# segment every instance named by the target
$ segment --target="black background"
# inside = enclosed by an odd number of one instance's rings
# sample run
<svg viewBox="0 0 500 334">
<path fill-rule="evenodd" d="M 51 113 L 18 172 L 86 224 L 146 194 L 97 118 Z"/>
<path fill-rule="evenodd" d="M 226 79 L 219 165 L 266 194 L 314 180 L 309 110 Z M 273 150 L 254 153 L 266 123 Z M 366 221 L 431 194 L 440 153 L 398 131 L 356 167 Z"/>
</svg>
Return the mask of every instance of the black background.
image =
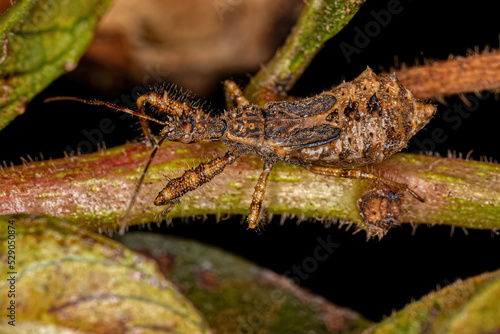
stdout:
<svg viewBox="0 0 500 334">
<path fill-rule="evenodd" d="M 318 238 L 329 238 L 340 245 L 337 250 L 300 284 L 305 287 L 337 304 L 353 308 L 372 320 L 377 320 L 440 286 L 447 285 L 459 279 L 499 268 L 500 238 L 489 231 L 468 230 L 468 237 L 458 228 L 451 237 L 451 227 L 419 227 L 412 237 L 412 227 L 406 225 L 392 230 L 383 240 L 366 242 L 364 232 L 352 236 L 352 230 L 326 229 L 319 223 L 306 222 L 296 225 L 294 220 L 288 220 L 284 226 L 279 226 L 279 217 L 275 217 L 261 237 L 239 224 L 241 217 L 233 217 L 218 224 L 212 219 L 206 221 L 174 222 L 174 227 L 154 228 L 156 232 L 185 236 L 218 246 L 256 262 L 279 273 L 283 273 L 313 254 Z M 500 28 L 495 1 L 474 1 L 466 6 L 453 1 L 401 1 L 402 12 L 391 16 L 391 22 L 348 62 L 338 46 L 343 41 L 353 45 L 357 27 L 363 30 L 367 23 L 374 20 L 371 11 L 378 11 L 388 8 L 384 1 L 369 1 L 343 31 L 328 43 L 318 55 L 291 93 L 295 95 L 308 95 L 357 76 L 368 65 L 377 71 L 390 69 L 395 63 L 395 56 L 402 62 L 412 65 L 416 59 L 446 59 L 450 54 L 461 55 L 477 46 L 482 50 L 488 45 L 498 49 Z M 61 95 L 98 98 L 112 100 L 73 82 L 63 76 L 32 101 L 25 113 L 0 133 L 1 153 L 0 160 L 12 161 L 18 165 L 21 156 L 39 157 L 40 152 L 46 157 L 60 158 L 67 147 L 76 148 L 83 137 L 82 130 L 98 128 L 103 113 L 120 127 L 103 138 L 108 148 L 139 137 L 137 121 L 131 119 L 121 120 L 118 114 L 107 110 L 80 105 L 71 105 L 71 110 L 66 109 L 68 104 L 42 104 L 43 98 Z M 473 148 L 472 159 L 478 159 L 482 156 L 499 160 L 498 137 L 499 102 L 492 93 L 489 98 L 481 99 L 477 108 L 457 128 L 443 118 L 444 112 L 453 105 L 464 105 L 458 97 L 446 98 L 450 106 L 438 105 L 438 115 L 409 145 L 407 151 L 431 150 L 445 156 L 450 149 L 465 155 Z M 434 147 L 423 147 L 416 144 L 430 138 L 432 129 L 442 128 L 448 138 Z M 223 109 L 221 89 L 217 94 L 206 98 Z M 246 73 L 234 73 L 233 77 L 241 81 L 246 80 Z"/>
</svg>

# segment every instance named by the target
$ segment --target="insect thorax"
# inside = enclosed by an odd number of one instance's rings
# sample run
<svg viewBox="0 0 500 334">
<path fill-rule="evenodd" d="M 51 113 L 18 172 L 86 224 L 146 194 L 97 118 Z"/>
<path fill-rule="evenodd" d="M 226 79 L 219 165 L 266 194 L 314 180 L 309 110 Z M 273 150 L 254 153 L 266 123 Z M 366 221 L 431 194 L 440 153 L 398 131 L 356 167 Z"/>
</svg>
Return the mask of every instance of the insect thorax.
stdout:
<svg viewBox="0 0 500 334">
<path fill-rule="evenodd" d="M 239 107 L 227 112 L 224 116 L 226 123 L 226 130 L 222 140 L 231 151 L 243 154 L 253 150 L 257 147 L 261 145 L 264 139 L 264 120 L 261 109 L 259 107 L 251 105 L 244 105 L 246 106 Z"/>
</svg>

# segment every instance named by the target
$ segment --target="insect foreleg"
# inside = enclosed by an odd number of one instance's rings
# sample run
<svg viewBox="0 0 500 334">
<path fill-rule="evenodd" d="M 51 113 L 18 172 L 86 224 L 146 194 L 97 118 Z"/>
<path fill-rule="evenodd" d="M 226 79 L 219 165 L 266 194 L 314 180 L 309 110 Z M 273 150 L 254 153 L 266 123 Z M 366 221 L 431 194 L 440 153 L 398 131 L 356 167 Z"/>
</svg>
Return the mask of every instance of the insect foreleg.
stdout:
<svg viewBox="0 0 500 334">
<path fill-rule="evenodd" d="M 369 179 L 376 180 L 385 184 L 392 186 L 401 190 L 402 191 L 407 191 L 418 200 L 425 203 L 425 200 L 411 189 L 405 184 L 392 181 L 376 175 L 365 172 L 361 170 L 349 169 L 341 169 L 325 167 L 314 166 L 310 166 L 305 168 L 312 172 L 323 175 L 338 177 L 356 179 Z"/>
<path fill-rule="evenodd" d="M 231 164 L 239 157 L 228 151 L 224 157 L 219 157 L 207 163 L 202 163 L 195 169 L 190 169 L 184 172 L 183 176 L 170 180 L 163 190 L 159 193 L 154 202 L 154 204 L 158 206 L 165 205 L 170 205 L 165 212 L 165 214 L 171 210 L 176 203 L 178 199 L 188 192 L 194 190 L 203 184 L 209 182 L 217 175 L 221 173 L 228 164 Z"/>
<path fill-rule="evenodd" d="M 273 164 L 269 162 L 265 162 L 263 171 L 261 174 L 254 191 L 249 213 L 247 220 L 250 229 L 254 229 L 257 227 L 261 218 L 260 216 L 261 212 L 262 204 L 264 196 L 266 190 L 267 182 L 269 175 L 273 166 Z"/>
<path fill-rule="evenodd" d="M 144 94 L 138 97 L 136 101 L 137 107 L 140 114 L 146 115 L 145 110 L 145 104 L 148 103 L 159 111 L 162 111 L 164 108 L 163 98 L 160 94 L 156 93 L 147 93 L 149 94 Z M 156 147 L 157 141 L 155 137 L 152 133 L 151 129 L 147 121 L 141 118 L 140 122 L 142 130 L 146 138 L 150 140 L 152 147 Z"/>
<path fill-rule="evenodd" d="M 240 107 L 241 106 L 248 105 L 249 101 L 244 97 L 243 93 L 237 85 L 236 83 L 230 80 L 226 80 L 225 82 L 224 80 L 224 88 L 225 92 L 226 104 L 228 108 Z"/>
</svg>

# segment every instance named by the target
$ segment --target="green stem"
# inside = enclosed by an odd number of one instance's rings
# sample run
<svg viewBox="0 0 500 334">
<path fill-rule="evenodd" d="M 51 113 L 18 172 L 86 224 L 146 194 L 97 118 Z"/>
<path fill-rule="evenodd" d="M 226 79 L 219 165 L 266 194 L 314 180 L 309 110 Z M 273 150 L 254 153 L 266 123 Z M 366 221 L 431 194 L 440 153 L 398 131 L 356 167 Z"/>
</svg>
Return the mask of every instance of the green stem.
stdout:
<svg viewBox="0 0 500 334">
<path fill-rule="evenodd" d="M 245 90 L 245 95 L 253 103 L 261 105 L 268 101 L 277 100 L 280 93 L 289 91 L 300 77 L 325 42 L 337 34 L 352 18 L 364 2 L 352 0 L 308 0 L 297 23 L 288 37 L 284 45 L 267 65 L 257 73 Z"/>
<path fill-rule="evenodd" d="M 143 167 L 148 158 L 150 150 L 142 145 L 128 144 L 101 152 L 74 157 L 4 168 L 0 173 L 0 214 L 19 213 L 44 214 L 66 219 L 93 229 L 115 229 L 122 219 L 140 175 L 139 167 Z M 427 199 L 425 203 L 420 203 L 407 193 L 402 199 L 403 214 L 399 217 L 401 222 L 440 224 L 469 228 L 488 229 L 500 229 L 500 168 L 499 164 L 407 154 L 399 154 L 379 164 L 364 169 L 395 181 L 406 183 L 420 195 Z M 270 176 L 264 204 L 269 206 L 269 214 L 292 214 L 296 216 L 338 218 L 356 223 L 362 228 L 367 228 L 360 216 L 357 202 L 368 190 L 379 185 L 366 180 L 352 180 L 328 177 L 311 173 L 302 168 L 284 163 L 276 164 Z M 255 156 L 246 156 L 240 158 L 210 183 L 184 197 L 173 211 L 169 214 L 168 218 L 204 215 L 247 214 L 253 191 L 262 168 L 261 159 Z M 166 143 L 160 151 L 149 173 L 136 205 L 127 219 L 129 225 L 161 220 L 162 207 L 154 207 L 153 200 L 166 183 L 165 175 L 169 177 L 179 177 L 185 169 L 195 167 L 200 161 L 200 152 L 204 152 L 204 162 L 208 157 L 224 155 L 226 149 L 220 144 L 194 144 Z"/>
</svg>

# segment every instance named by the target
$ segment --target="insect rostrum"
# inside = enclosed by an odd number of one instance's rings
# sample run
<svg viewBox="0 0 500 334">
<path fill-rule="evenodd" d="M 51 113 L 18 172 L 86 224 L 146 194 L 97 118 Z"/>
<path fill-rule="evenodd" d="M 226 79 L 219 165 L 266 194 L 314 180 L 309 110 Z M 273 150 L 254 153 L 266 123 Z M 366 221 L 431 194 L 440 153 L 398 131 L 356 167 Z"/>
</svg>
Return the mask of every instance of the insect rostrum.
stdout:
<svg viewBox="0 0 500 334">
<path fill-rule="evenodd" d="M 363 171 L 356 168 L 384 160 L 404 148 L 412 136 L 425 126 L 436 111 L 435 105 L 416 100 L 411 92 L 399 83 L 396 76 L 377 76 L 369 67 L 357 78 L 316 96 L 295 101 L 270 102 L 262 107 L 251 105 L 234 82 L 226 81 L 225 86 L 229 109 L 217 115 L 205 111 L 202 105 L 191 104 L 165 90 L 161 92 L 150 92 L 137 98 L 138 112 L 105 102 L 84 100 L 75 98 L 57 97 L 49 100 L 62 100 L 69 99 L 96 105 L 104 105 L 139 117 L 145 137 L 150 139 L 154 147 L 128 209 L 133 205 L 148 168 L 163 141 L 178 141 L 186 144 L 206 140 L 221 140 L 228 148 L 226 155 L 200 165 L 195 169 L 187 170 L 181 177 L 170 180 L 154 201 L 154 205 L 169 205 L 164 214 L 168 213 L 184 194 L 211 180 L 240 156 L 252 152 L 260 156 L 265 162 L 263 171 L 256 185 L 247 222 L 252 230 L 258 226 L 268 177 L 274 163 L 282 161 L 301 166 L 312 172 L 337 177 L 374 179 L 403 191 L 407 191 L 420 200 L 424 200 L 405 185 Z M 152 134 L 147 121 L 152 121 L 164 125 L 158 141 Z M 147 106 L 152 107 L 161 117 L 156 118 L 146 114 Z"/>
</svg>

